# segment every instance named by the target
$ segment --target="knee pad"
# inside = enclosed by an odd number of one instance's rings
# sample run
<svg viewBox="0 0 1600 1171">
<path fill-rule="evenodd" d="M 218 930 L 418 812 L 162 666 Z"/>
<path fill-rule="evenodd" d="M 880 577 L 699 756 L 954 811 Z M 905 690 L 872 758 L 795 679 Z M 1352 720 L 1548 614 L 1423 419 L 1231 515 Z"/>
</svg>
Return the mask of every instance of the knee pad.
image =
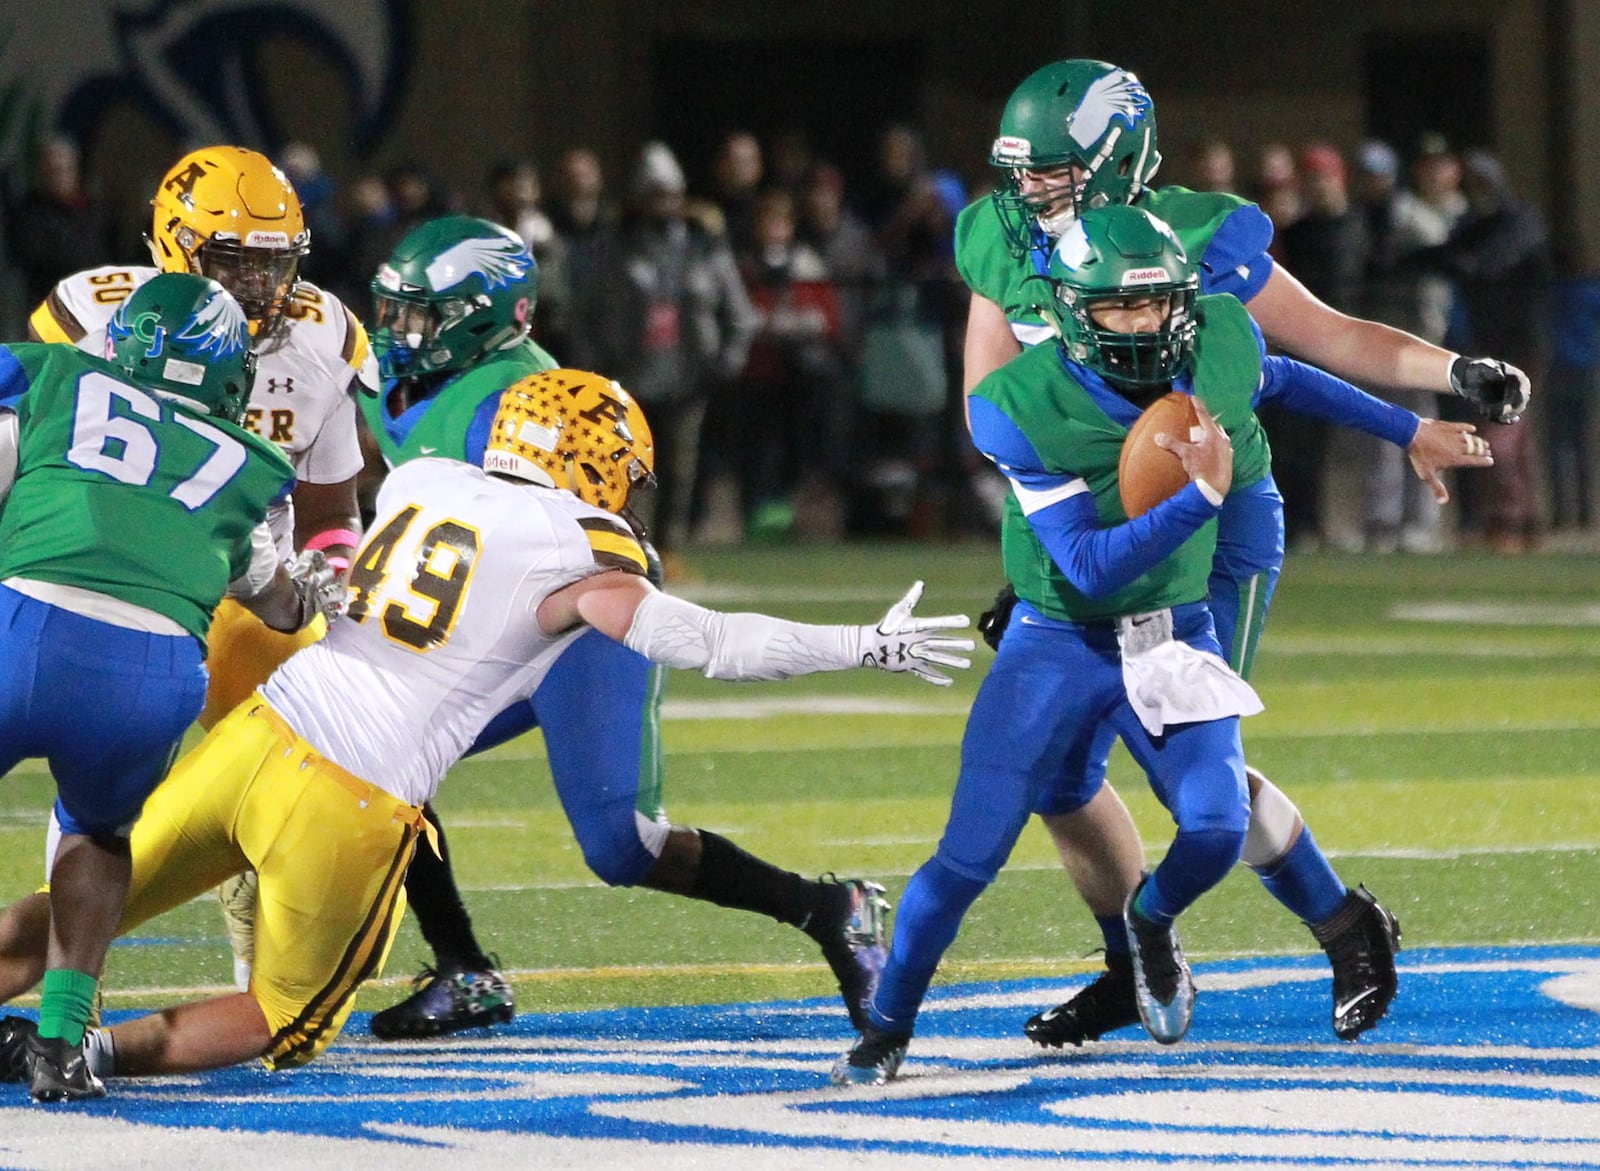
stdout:
<svg viewBox="0 0 1600 1171">
<path fill-rule="evenodd" d="M 1297 839 L 1304 825 L 1300 812 L 1291 800 L 1260 772 L 1247 766 L 1246 770 L 1251 792 L 1249 823 L 1241 860 L 1251 868 L 1259 870 L 1269 867 L 1284 857 Z"/>
</svg>

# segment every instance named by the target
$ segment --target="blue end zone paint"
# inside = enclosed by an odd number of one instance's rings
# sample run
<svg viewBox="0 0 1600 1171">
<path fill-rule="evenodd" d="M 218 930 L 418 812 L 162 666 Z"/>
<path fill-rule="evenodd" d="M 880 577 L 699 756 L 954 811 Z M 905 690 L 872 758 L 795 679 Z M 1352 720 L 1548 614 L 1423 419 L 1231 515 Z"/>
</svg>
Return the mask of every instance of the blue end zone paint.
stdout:
<svg viewBox="0 0 1600 1171">
<path fill-rule="evenodd" d="M 1328 1167 L 1452 1166 L 1600 1167 L 1600 947 L 1412 950 L 1402 956 L 1401 991 L 1388 1020 L 1357 1044 L 1339 1043 L 1331 1033 L 1328 973 L 1320 956 L 1195 965 L 1200 991 L 1194 1025 L 1182 1045 L 1161 1048 L 1132 1028 L 1081 1050 L 1040 1051 L 1020 1036 L 1023 1019 L 1063 998 L 1087 979 L 1013 981 L 937 987 L 924 1011 L 902 1077 L 884 1090 L 843 1091 L 827 1086 L 827 1069 L 853 1037 L 835 1000 L 519 1016 L 512 1026 L 427 1044 L 382 1045 L 371 1040 L 360 1015 L 326 1058 L 303 1070 L 270 1075 L 254 1067 L 165 1082 L 113 1081 L 111 1099 L 79 1108 L 77 1117 L 111 1116 L 136 1126 L 128 1150 L 138 1149 L 145 1129 L 211 1127 L 351 1139 L 393 1171 L 448 1149 L 469 1153 L 487 1142 L 614 1139 L 704 1145 L 727 1152 L 726 1166 L 760 1166 L 751 1144 L 797 1154 L 824 1168 L 871 1150 L 875 1167 L 921 1158 L 1006 1157 L 1008 1164 L 1202 1162 Z M 0 1086 L 0 1165 L 14 1157 L 5 1132 L 27 1107 L 22 1086 Z M 595 1151 L 594 1165 L 623 1166 L 612 1147 Z"/>
</svg>

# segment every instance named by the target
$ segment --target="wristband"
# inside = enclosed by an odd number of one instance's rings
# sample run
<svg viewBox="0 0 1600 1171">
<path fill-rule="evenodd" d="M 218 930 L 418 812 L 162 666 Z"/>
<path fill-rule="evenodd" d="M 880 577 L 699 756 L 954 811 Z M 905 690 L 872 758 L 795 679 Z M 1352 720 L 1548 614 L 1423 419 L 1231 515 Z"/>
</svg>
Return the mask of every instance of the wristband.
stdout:
<svg viewBox="0 0 1600 1171">
<path fill-rule="evenodd" d="M 1196 477 L 1193 482 L 1208 502 L 1214 507 L 1222 507 L 1225 497 L 1203 478 Z"/>
<path fill-rule="evenodd" d="M 304 550 L 324 550 L 331 546 L 344 545 L 353 549 L 360 544 L 361 535 L 349 529 L 329 529 L 316 534 L 305 543 Z"/>
</svg>

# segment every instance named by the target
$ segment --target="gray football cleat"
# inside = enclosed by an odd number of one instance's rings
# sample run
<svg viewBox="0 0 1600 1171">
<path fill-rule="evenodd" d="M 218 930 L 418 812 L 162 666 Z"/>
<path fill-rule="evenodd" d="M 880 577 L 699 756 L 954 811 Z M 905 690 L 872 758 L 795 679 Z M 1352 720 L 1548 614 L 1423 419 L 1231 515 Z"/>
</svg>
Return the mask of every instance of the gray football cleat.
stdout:
<svg viewBox="0 0 1600 1171">
<path fill-rule="evenodd" d="M 1127 899 L 1124 915 L 1133 961 L 1136 998 L 1140 1016 L 1149 1034 L 1161 1044 L 1176 1044 L 1186 1034 L 1192 1018 L 1195 995 L 1193 980 L 1179 943 L 1175 925 L 1161 926 L 1145 918 L 1136 909 L 1137 897 L 1147 881 L 1147 876 Z"/>
</svg>

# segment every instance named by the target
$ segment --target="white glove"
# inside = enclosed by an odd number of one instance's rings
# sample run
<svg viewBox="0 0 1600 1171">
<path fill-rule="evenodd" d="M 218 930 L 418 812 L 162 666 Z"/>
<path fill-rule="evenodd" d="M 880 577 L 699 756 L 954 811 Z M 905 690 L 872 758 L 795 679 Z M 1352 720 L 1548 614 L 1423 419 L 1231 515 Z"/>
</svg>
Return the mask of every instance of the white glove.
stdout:
<svg viewBox="0 0 1600 1171">
<path fill-rule="evenodd" d="M 310 623 L 319 612 L 330 622 L 343 613 L 347 594 L 345 583 L 321 550 L 304 550 L 289 564 L 288 571 L 301 602 L 303 625 Z"/>
<path fill-rule="evenodd" d="M 965 614 L 923 618 L 913 617 L 913 610 L 922 595 L 924 582 L 918 580 L 877 625 L 859 628 L 858 660 L 862 665 L 894 672 L 910 672 L 937 686 L 950 686 L 953 678 L 930 664 L 955 669 L 970 668 L 970 659 L 947 652 L 971 652 L 975 645 L 973 639 L 938 636 L 935 631 L 969 628 L 971 623 Z"/>
</svg>

